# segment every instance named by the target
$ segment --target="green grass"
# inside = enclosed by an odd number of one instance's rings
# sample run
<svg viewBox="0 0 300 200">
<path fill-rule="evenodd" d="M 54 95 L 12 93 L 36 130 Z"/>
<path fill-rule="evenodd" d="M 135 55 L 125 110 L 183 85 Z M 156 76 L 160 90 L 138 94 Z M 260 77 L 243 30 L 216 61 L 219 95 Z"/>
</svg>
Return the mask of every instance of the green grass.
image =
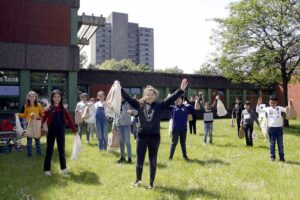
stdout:
<svg viewBox="0 0 300 200">
<path fill-rule="evenodd" d="M 66 145 L 67 165 L 71 173 L 65 177 L 60 174 L 58 157 L 56 147 L 52 162 L 52 177 L 45 177 L 42 170 L 44 157 L 39 157 L 34 154 L 31 158 L 26 158 L 25 151 L 6 154 L 0 154 L 0 199 L 6 200 L 15 199 L 97 199 L 171 199 L 278 199 L 300 199 L 300 121 L 290 121 L 291 127 L 285 130 L 284 140 L 286 159 L 286 163 L 277 162 L 271 162 L 269 158 L 269 149 L 268 142 L 264 142 L 260 131 L 256 128 L 258 139 L 254 141 L 254 148 L 245 147 L 245 140 L 236 139 L 236 129 L 230 128 L 230 120 L 216 120 L 214 126 L 214 145 L 202 145 L 203 121 L 197 121 L 198 135 L 188 135 L 187 140 L 188 157 L 192 158 L 190 162 L 184 161 L 181 156 L 181 150 L 178 145 L 172 162 L 167 159 L 170 145 L 170 139 L 167 133 L 168 122 L 162 123 L 162 138 L 159 152 L 157 173 L 154 190 L 146 189 L 149 179 L 149 167 L 148 158 L 144 167 L 143 180 L 143 188 L 130 188 L 135 179 L 135 165 L 119 165 L 115 163 L 119 157 L 119 153 L 99 152 L 96 139 L 90 144 L 85 144 L 85 137 L 83 141 L 83 148 L 78 160 L 71 162 L 70 157 L 73 141 L 73 134 L 68 134 L 66 138 Z M 133 153 L 135 162 L 135 143 L 132 139 Z M 42 138 L 43 149 L 45 153 L 45 138 Z"/>
</svg>

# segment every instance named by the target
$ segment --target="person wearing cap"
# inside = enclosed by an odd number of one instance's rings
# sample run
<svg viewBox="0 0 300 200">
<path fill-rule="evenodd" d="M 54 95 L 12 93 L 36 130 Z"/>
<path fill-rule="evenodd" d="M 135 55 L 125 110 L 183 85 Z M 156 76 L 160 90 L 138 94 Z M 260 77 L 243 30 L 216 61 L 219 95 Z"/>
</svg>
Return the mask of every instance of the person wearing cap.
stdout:
<svg viewBox="0 0 300 200">
<path fill-rule="evenodd" d="M 271 161 L 275 161 L 276 157 L 275 152 L 275 146 L 277 141 L 280 161 L 284 162 L 285 160 L 284 154 L 283 139 L 283 120 L 282 113 L 286 113 L 286 109 L 284 107 L 278 106 L 277 105 L 277 96 L 273 95 L 269 97 L 269 103 L 270 107 L 260 108 L 260 104 L 262 103 L 262 97 L 259 97 L 257 104 L 256 111 L 257 113 L 264 112 L 267 114 L 268 124 L 268 130 L 270 145 L 270 153 Z"/>
<path fill-rule="evenodd" d="M 169 106 L 169 110 L 171 113 L 171 117 L 173 121 L 172 128 L 172 143 L 170 149 L 169 159 L 172 160 L 179 138 L 183 157 L 185 160 L 189 160 L 186 150 L 186 144 L 187 126 L 188 114 L 192 114 L 194 111 L 194 107 L 191 105 L 187 104 L 187 105 L 183 104 L 184 96 L 181 96 L 176 99 L 175 104 L 176 105 L 171 105 Z"/>
<path fill-rule="evenodd" d="M 250 101 L 246 101 L 245 106 L 244 105 L 245 109 L 242 111 L 241 116 L 241 128 L 242 126 L 245 133 L 246 145 L 249 146 L 253 146 L 253 140 L 252 136 L 253 132 L 253 127 L 254 121 L 256 122 L 259 127 L 259 123 L 257 117 L 257 116 L 254 110 L 251 109 L 251 105 Z"/>
<path fill-rule="evenodd" d="M 236 103 L 232 110 L 232 120 L 236 120 L 237 128 L 237 137 L 240 129 L 241 119 L 241 115 L 244 108 L 243 107 L 240 97 L 236 97 Z"/>
<path fill-rule="evenodd" d="M 88 94 L 86 93 L 81 93 L 80 95 L 80 99 L 81 101 L 77 103 L 75 110 L 75 113 L 79 112 L 82 115 L 84 112 L 86 108 L 87 110 L 89 105 L 88 98 Z M 87 129 L 88 123 L 84 120 L 83 119 L 82 123 L 78 124 L 78 126 L 80 138 L 82 137 L 83 132 L 86 132 L 86 136 L 87 142 L 88 144 L 90 139 L 90 134 L 88 128 Z"/>
</svg>

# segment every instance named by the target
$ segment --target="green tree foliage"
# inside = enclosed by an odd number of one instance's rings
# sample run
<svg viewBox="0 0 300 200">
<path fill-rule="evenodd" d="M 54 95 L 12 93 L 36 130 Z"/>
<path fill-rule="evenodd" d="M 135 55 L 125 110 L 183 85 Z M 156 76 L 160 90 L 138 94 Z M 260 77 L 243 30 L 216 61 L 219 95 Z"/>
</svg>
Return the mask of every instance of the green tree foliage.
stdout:
<svg viewBox="0 0 300 200">
<path fill-rule="evenodd" d="M 152 68 L 146 65 L 142 64 L 137 64 L 133 63 L 133 61 L 129 59 L 125 59 L 120 61 L 117 61 L 113 59 L 111 60 L 107 60 L 100 65 L 96 65 L 95 67 L 96 69 L 109 70 L 127 71 L 142 71 L 147 72 L 152 71 Z"/>
<path fill-rule="evenodd" d="M 195 74 L 203 75 L 216 76 L 221 76 L 222 74 L 221 70 L 213 65 L 214 64 L 206 63 L 202 65 L 199 70 L 195 70 L 194 73 Z"/>
<path fill-rule="evenodd" d="M 229 78 L 234 82 L 239 82 L 244 81 L 252 83 L 257 83 L 261 85 L 268 85 L 274 83 L 278 83 L 282 84 L 284 96 L 284 106 L 288 105 L 288 82 L 290 81 L 295 69 L 299 65 L 300 59 L 300 0 L 242 0 L 242 1 L 231 3 L 229 7 L 229 16 L 225 18 L 218 18 L 214 20 L 219 26 L 212 37 L 219 46 L 219 50 L 215 64 L 221 68 L 223 75 Z"/>
<path fill-rule="evenodd" d="M 170 73 L 179 74 L 183 74 L 184 72 L 185 71 L 181 69 L 177 66 L 173 67 L 163 69 L 159 69 L 155 70 L 155 72 L 159 72 Z"/>
</svg>

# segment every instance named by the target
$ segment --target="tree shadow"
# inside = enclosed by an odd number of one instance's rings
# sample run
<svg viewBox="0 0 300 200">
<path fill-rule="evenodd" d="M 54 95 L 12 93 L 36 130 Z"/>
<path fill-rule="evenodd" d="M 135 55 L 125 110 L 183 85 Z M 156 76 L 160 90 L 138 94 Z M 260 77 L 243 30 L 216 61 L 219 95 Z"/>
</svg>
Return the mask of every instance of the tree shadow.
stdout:
<svg viewBox="0 0 300 200">
<path fill-rule="evenodd" d="M 157 168 L 162 169 L 168 168 L 167 167 L 167 165 L 162 163 L 157 163 Z M 149 167 L 150 166 L 149 162 L 144 162 L 144 166 L 148 166 Z"/>
<path fill-rule="evenodd" d="M 230 165 L 230 163 L 226 162 L 222 161 L 224 160 L 217 159 L 201 160 L 195 159 L 191 159 L 186 162 L 192 163 L 196 163 L 203 166 L 206 165 L 220 164 L 221 165 Z"/>
<path fill-rule="evenodd" d="M 79 183 L 91 185 L 98 185 L 102 184 L 100 183 L 98 175 L 96 173 L 87 171 L 83 171 L 78 174 L 74 174 L 73 172 L 69 172 L 69 178 L 73 181 L 77 183 Z"/>
<path fill-rule="evenodd" d="M 214 144 L 214 146 L 221 147 L 233 147 L 231 148 L 236 147 L 238 146 L 235 144 L 228 143 L 224 144 Z"/>
<path fill-rule="evenodd" d="M 190 189 L 182 189 L 178 187 L 160 186 L 156 186 L 155 189 L 163 193 L 170 193 L 175 194 L 177 195 L 179 199 L 189 199 L 187 198 L 196 196 L 198 198 L 205 197 L 209 197 L 213 199 L 221 199 L 221 195 L 215 192 L 208 191 L 201 188 L 197 189 L 194 188 Z"/>
</svg>

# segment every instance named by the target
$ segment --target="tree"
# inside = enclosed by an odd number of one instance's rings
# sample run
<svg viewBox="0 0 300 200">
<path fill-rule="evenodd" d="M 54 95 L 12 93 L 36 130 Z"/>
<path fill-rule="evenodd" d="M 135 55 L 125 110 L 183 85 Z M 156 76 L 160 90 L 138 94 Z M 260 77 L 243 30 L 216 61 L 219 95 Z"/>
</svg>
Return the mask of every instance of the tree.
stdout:
<svg viewBox="0 0 300 200">
<path fill-rule="evenodd" d="M 84 66 L 87 62 L 88 61 L 86 52 L 82 52 L 81 54 L 80 52 L 80 68 L 83 68 Z"/>
<path fill-rule="evenodd" d="M 122 61 L 117 61 L 113 59 L 111 60 L 107 60 L 105 61 L 100 65 L 95 66 L 95 68 L 99 69 L 110 70 L 127 71 L 142 71 L 146 72 L 148 71 L 152 71 L 152 67 L 151 69 L 149 66 L 142 64 L 135 64 L 132 60 L 128 59 L 120 60 Z"/>
<path fill-rule="evenodd" d="M 214 65 L 210 63 L 206 63 L 202 65 L 199 70 L 195 70 L 194 73 L 195 74 L 204 75 L 217 76 L 221 76 L 222 74 L 221 70 L 214 66 Z"/>
<path fill-rule="evenodd" d="M 173 67 L 162 69 L 158 69 L 154 71 L 157 72 L 161 72 L 168 73 L 179 74 L 183 74 L 184 72 L 185 71 L 181 69 L 177 66 Z"/>
<path fill-rule="evenodd" d="M 269 85 L 273 83 L 278 83 L 282 85 L 283 89 L 283 102 L 284 106 L 288 106 L 288 84 L 294 72 L 300 61 L 300 0 L 242 0 L 242 1 L 231 3 L 229 7 L 229 16 L 225 18 L 218 18 L 214 20 L 219 26 L 212 37 L 219 46 L 219 54 L 216 60 L 216 64 L 221 68 L 223 75 L 229 78 L 234 82 L 246 81 L 252 83 L 257 83 L 261 85 Z M 285 119 L 285 125 L 288 126 L 288 121 Z"/>
</svg>

